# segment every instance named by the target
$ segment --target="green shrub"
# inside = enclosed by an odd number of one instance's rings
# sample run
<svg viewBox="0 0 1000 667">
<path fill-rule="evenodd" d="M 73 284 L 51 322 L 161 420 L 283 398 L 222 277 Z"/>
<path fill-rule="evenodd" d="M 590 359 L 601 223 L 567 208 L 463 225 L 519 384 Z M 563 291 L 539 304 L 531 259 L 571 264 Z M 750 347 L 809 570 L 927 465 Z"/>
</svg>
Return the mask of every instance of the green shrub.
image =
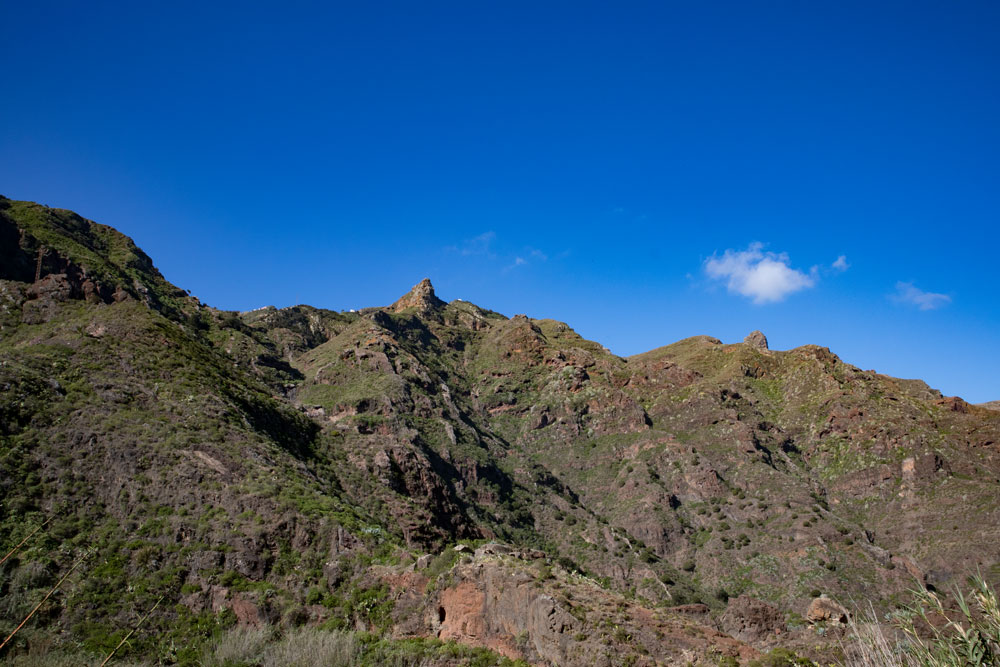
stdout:
<svg viewBox="0 0 1000 667">
<path fill-rule="evenodd" d="M 308 592 L 305 599 L 306 603 L 312 605 L 321 603 L 325 596 L 324 590 L 319 587 L 311 587 Z"/>
</svg>

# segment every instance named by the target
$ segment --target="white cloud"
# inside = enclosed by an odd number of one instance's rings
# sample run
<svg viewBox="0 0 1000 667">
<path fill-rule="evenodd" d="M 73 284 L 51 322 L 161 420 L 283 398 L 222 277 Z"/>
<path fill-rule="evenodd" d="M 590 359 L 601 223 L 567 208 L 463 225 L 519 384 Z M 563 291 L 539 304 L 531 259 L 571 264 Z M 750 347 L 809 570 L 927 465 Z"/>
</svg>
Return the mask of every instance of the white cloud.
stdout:
<svg viewBox="0 0 1000 667">
<path fill-rule="evenodd" d="M 751 243 L 745 251 L 726 250 L 721 257 L 714 256 L 706 260 L 704 268 L 709 277 L 719 280 L 726 280 L 728 290 L 750 298 L 757 304 L 783 301 L 789 294 L 815 286 L 817 272 L 815 268 L 808 274 L 790 267 L 787 253 L 762 252 L 762 243 Z"/>
<path fill-rule="evenodd" d="M 850 266 L 845 255 L 841 255 L 833 262 L 832 267 L 836 270 L 842 272 L 847 270 Z"/>
<path fill-rule="evenodd" d="M 890 296 L 895 301 L 916 306 L 919 310 L 931 310 L 939 308 L 951 302 L 951 297 L 945 294 L 926 292 L 918 288 L 911 282 L 903 282 L 901 281 L 896 283 L 896 293 Z"/>
</svg>

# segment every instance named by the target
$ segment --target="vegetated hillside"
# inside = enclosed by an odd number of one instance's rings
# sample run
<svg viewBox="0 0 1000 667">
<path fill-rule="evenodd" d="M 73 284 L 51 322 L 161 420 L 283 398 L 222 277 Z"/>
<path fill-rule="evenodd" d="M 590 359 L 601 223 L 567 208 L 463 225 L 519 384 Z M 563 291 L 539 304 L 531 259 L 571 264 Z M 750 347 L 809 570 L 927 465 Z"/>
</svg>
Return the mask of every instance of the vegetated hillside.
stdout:
<svg viewBox="0 0 1000 667">
<path fill-rule="evenodd" d="M 494 652 L 540 664 L 669 664 L 748 660 L 779 643 L 816 656 L 827 643 L 818 595 L 891 607 L 915 581 L 939 587 L 977 570 L 1000 573 L 1000 412 L 942 396 L 919 381 L 899 380 L 852 367 L 818 346 L 771 352 L 759 333 L 734 346 L 700 336 L 624 360 L 556 321 L 504 316 L 463 301 L 442 302 L 426 279 L 392 305 L 344 314 L 304 306 L 236 313 L 211 309 L 167 282 L 126 236 L 66 211 L 0 198 L 0 543 L 4 554 L 46 521 L 44 528 L 0 568 L 0 631 L 10 632 L 81 555 L 87 558 L 5 650 L 9 657 L 45 649 L 103 656 L 161 600 L 125 650 L 164 663 L 206 660 L 204 645 L 232 625 L 309 626 L 382 635 L 378 650 L 438 664 L 501 660 Z M 485 647 L 475 656 L 432 643 L 405 644 L 407 637 Z"/>
</svg>

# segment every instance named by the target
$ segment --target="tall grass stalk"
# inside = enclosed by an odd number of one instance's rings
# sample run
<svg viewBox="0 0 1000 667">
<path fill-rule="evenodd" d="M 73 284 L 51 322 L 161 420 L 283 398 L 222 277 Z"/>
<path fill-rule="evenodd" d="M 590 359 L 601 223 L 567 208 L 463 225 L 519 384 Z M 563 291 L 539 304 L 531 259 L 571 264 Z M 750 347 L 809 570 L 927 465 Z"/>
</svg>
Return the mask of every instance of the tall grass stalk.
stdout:
<svg viewBox="0 0 1000 667">
<path fill-rule="evenodd" d="M 924 589 L 913 591 L 913 602 L 894 619 L 893 629 L 903 637 L 887 636 L 885 626 L 879 624 L 873 607 L 859 614 L 860 620 L 850 620 L 849 643 L 844 646 L 847 667 L 972 667 L 985 666 L 1000 667 L 1000 604 L 995 590 L 980 574 L 971 578 L 972 590 L 967 594 L 956 588 L 954 592 L 955 609 L 949 609 L 938 593 Z"/>
<path fill-rule="evenodd" d="M 900 641 L 900 632 L 892 627 L 888 628 L 880 622 L 873 606 L 869 603 L 868 607 L 848 617 L 848 632 L 846 640 L 840 643 L 846 658 L 844 664 L 848 667 L 919 667 L 920 663 L 906 651 L 905 641 Z"/>
</svg>

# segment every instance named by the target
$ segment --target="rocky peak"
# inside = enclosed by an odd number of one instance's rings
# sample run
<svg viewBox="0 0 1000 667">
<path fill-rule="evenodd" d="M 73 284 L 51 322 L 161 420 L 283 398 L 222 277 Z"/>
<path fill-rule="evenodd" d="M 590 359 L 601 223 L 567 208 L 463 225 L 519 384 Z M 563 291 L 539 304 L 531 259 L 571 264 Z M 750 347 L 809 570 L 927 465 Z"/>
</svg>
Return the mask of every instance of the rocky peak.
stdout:
<svg viewBox="0 0 1000 667">
<path fill-rule="evenodd" d="M 769 349 L 766 337 L 760 330 L 755 330 L 746 336 L 743 342 L 751 347 L 762 350 L 767 350 Z"/>
<path fill-rule="evenodd" d="M 423 314 L 444 306 L 445 302 L 436 297 L 432 283 L 427 277 L 416 285 L 407 293 L 401 297 L 390 307 L 394 312 L 398 312 L 412 308 Z"/>
</svg>

